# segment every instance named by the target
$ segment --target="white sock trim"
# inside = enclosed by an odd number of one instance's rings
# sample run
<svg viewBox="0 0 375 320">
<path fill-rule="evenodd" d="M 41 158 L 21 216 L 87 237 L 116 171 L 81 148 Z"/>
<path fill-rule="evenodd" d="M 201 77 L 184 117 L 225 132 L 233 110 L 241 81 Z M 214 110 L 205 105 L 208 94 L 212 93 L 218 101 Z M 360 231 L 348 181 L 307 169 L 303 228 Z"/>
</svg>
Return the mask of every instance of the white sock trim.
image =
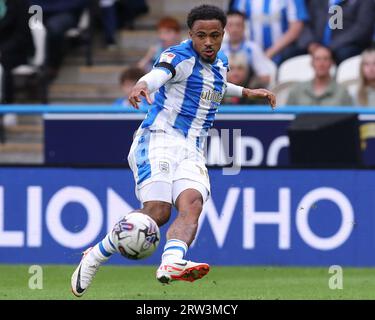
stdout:
<svg viewBox="0 0 375 320">
<path fill-rule="evenodd" d="M 164 251 L 162 256 L 162 260 L 163 260 L 167 257 L 175 257 L 181 259 L 183 259 L 187 252 L 188 248 L 187 244 L 184 242 L 178 239 L 172 239 L 168 240 L 164 248 Z"/>
<path fill-rule="evenodd" d="M 101 263 L 106 262 L 112 255 L 113 254 L 117 252 L 112 240 L 111 239 L 111 233 L 109 233 L 104 239 L 95 245 L 91 251 L 95 259 L 96 260 Z"/>
</svg>

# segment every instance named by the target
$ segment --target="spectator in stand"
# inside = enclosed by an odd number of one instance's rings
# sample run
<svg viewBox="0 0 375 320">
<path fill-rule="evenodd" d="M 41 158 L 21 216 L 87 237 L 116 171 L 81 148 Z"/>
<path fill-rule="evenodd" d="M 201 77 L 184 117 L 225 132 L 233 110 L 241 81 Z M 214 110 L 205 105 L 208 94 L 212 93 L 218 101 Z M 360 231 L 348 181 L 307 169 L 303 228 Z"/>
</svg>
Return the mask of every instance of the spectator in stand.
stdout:
<svg viewBox="0 0 375 320">
<path fill-rule="evenodd" d="M 138 67 L 143 69 L 147 72 L 151 69 L 154 63 L 158 58 L 163 51 L 172 46 L 179 44 L 181 40 L 181 27 L 179 23 L 175 18 L 169 17 L 163 17 L 158 23 L 157 27 L 158 39 L 158 43 L 151 46 L 148 50 L 146 54 L 138 63 Z"/>
<path fill-rule="evenodd" d="M 375 12 L 375 0 L 353 0 L 349 1 L 343 0 L 308 0 L 308 10 L 310 18 L 304 29 L 298 42 L 298 46 L 300 49 L 300 53 L 313 52 L 320 44 L 330 48 L 337 64 L 351 57 L 359 54 L 371 45 L 374 28 Z M 329 13 L 329 8 L 335 5 L 339 5 L 342 9 L 343 14 L 342 29 L 332 29 L 329 21 L 337 22 L 336 18 Z M 338 14 L 335 10 L 333 14 Z"/>
<path fill-rule="evenodd" d="M 241 52 L 236 53 L 232 53 L 228 60 L 229 64 L 229 69 L 227 77 L 227 81 L 236 85 L 247 87 L 250 79 L 250 67 L 248 63 L 248 58 L 245 53 Z M 249 104 L 249 100 L 239 97 L 234 97 L 225 95 L 223 99 L 223 104 Z"/>
<path fill-rule="evenodd" d="M 262 50 L 255 42 L 245 39 L 245 18 L 244 14 L 238 11 L 229 11 L 227 15 L 227 23 L 226 28 L 227 38 L 223 43 L 221 49 L 228 56 L 229 60 L 233 54 L 243 53 L 247 59 L 248 68 L 250 73 L 254 75 L 254 76 L 251 82 L 255 82 L 258 87 L 268 87 L 270 83 L 272 71 L 269 67 L 272 62 L 267 58 Z"/>
<path fill-rule="evenodd" d="M 363 106 L 375 107 L 375 48 L 369 49 L 363 52 L 362 57 L 360 73 L 360 83 L 356 98 L 358 105 Z"/>
<path fill-rule="evenodd" d="M 146 0 L 119 0 L 118 7 L 118 16 L 120 23 L 120 27 L 125 29 L 134 30 L 134 23 L 136 18 L 149 12 L 149 7 Z"/>
<path fill-rule="evenodd" d="M 240 11 L 245 14 L 249 26 L 248 31 L 248 36 L 260 46 L 265 52 L 268 58 L 272 59 L 278 64 L 291 57 L 295 51 L 294 47 L 297 40 L 303 29 L 304 23 L 308 18 L 308 16 L 304 0 L 235 0 L 231 9 Z"/>
<path fill-rule="evenodd" d="M 27 0 L 0 0 L 0 63 L 3 69 L 1 82 L 1 92 L 2 99 L 1 103 L 13 104 L 14 96 L 12 70 L 19 65 L 25 64 L 28 62 L 28 58 L 32 56 L 34 49 L 31 33 L 28 24 L 29 18 L 28 11 L 29 5 Z"/>
<path fill-rule="evenodd" d="M 32 56 L 34 49 L 33 43 L 30 30 L 28 26 L 29 17 L 28 12 L 28 0 L 0 0 L 0 86 L 0 103 L 9 104 L 14 103 L 14 88 L 12 70 L 18 66 L 28 62 L 28 58 Z M 12 126 L 17 124 L 17 118 L 15 114 L 6 114 L 0 119 L 5 126 Z M 0 141 L 5 141 L 4 137 L 1 132 Z"/>
<path fill-rule="evenodd" d="M 316 48 L 312 54 L 312 64 L 315 74 L 314 79 L 310 81 L 297 84 L 290 92 L 287 103 L 289 105 L 320 106 L 349 106 L 353 105 L 352 99 L 346 89 L 346 88 L 338 84 L 330 75 L 330 70 L 333 64 L 332 52 L 327 48 L 321 46 L 321 47 Z"/>
<path fill-rule="evenodd" d="M 250 67 L 248 63 L 248 59 L 247 55 L 243 52 L 233 53 L 229 58 L 229 71 L 227 77 L 227 81 L 236 85 L 247 87 L 251 78 Z M 225 95 L 223 99 L 223 104 L 238 104 L 242 105 L 257 104 L 268 104 L 268 101 L 261 99 L 253 99 L 238 97 L 234 97 Z"/>
<path fill-rule="evenodd" d="M 118 99 L 114 102 L 114 105 L 119 106 L 127 107 L 131 107 L 131 106 L 128 100 L 128 97 L 132 89 L 136 83 L 145 73 L 143 69 L 136 67 L 129 67 L 122 72 L 120 76 L 120 83 L 121 89 L 123 93 L 123 97 Z"/>
<path fill-rule="evenodd" d="M 31 0 L 31 4 L 41 6 L 43 13 L 43 22 L 47 31 L 47 63 L 46 61 L 48 75 L 52 80 L 57 74 L 57 72 L 62 62 L 64 53 L 64 38 L 66 31 L 77 26 L 81 15 L 88 4 L 89 0 Z"/>
<path fill-rule="evenodd" d="M 99 7 L 100 7 L 103 26 L 105 43 L 108 49 L 112 49 L 116 47 L 116 33 L 118 25 L 117 15 L 116 8 L 116 0 L 99 0 Z"/>
</svg>

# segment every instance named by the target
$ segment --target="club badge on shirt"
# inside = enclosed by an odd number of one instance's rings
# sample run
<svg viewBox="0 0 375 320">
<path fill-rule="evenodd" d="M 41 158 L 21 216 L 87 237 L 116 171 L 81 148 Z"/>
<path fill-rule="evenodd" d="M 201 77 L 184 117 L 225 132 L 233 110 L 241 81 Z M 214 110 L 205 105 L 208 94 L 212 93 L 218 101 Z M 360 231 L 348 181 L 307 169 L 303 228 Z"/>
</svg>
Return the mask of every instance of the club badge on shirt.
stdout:
<svg viewBox="0 0 375 320">
<path fill-rule="evenodd" d="M 165 161 L 160 161 L 159 164 L 159 168 L 162 173 L 169 173 L 169 163 Z"/>
</svg>

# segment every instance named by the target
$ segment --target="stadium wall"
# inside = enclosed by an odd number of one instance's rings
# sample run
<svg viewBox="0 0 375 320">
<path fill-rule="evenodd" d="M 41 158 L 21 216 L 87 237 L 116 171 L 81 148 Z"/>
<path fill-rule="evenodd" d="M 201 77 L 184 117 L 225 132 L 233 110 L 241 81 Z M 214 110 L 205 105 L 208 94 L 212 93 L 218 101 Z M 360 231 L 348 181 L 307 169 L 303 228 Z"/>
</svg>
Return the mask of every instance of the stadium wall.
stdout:
<svg viewBox="0 0 375 320">
<path fill-rule="evenodd" d="M 189 258 L 218 265 L 257 265 L 324 266 L 336 264 L 344 266 L 375 266 L 375 170 L 308 170 L 286 169 L 242 169 L 236 176 L 223 174 L 223 169 L 210 169 L 212 196 L 205 206 L 196 240 L 189 252 Z M 81 251 L 102 238 L 119 218 L 140 205 L 134 195 L 134 184 L 131 170 L 123 168 L 0 167 L 0 263 L 75 264 L 79 261 Z M 163 238 L 157 252 L 146 260 L 133 262 L 117 255 L 109 263 L 130 265 L 139 264 L 158 264 L 165 239 Z M 166 225 L 162 230 L 165 236 Z"/>
<path fill-rule="evenodd" d="M 358 114 L 362 163 L 366 166 L 375 166 L 375 111 L 370 108 L 326 107 L 283 107 L 271 112 L 269 107 L 223 106 L 217 115 L 214 127 L 209 133 L 210 137 L 207 141 L 207 165 L 212 166 L 220 166 L 235 162 L 244 167 L 290 167 L 289 150 L 290 143 L 287 130 L 298 114 L 314 113 L 325 114 L 338 114 L 353 113 Z M 144 118 L 144 114 L 140 112 L 132 112 L 122 109 L 122 114 L 115 114 L 119 110 L 114 108 L 82 107 L 77 106 L 75 114 L 57 113 L 62 110 L 68 112 L 67 108 L 51 107 L 52 113 L 44 115 L 44 155 L 45 163 L 53 165 L 79 164 L 88 165 L 118 165 L 127 166 L 126 156 L 131 144 L 135 132 Z M 99 108 L 98 112 L 108 112 L 99 114 L 85 111 L 93 112 Z M 229 159 L 224 155 L 232 155 L 233 159 Z M 342 139 L 337 142 L 346 143 Z"/>
</svg>

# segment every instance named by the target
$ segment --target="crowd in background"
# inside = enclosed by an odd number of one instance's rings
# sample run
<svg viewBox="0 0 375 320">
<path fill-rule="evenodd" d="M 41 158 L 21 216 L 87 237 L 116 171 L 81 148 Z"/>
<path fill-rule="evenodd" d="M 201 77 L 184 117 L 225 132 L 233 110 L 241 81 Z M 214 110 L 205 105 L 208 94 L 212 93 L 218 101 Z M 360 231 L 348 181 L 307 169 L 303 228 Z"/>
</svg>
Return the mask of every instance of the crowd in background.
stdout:
<svg viewBox="0 0 375 320">
<path fill-rule="evenodd" d="M 35 42 L 38 42 L 41 33 L 38 28 L 32 28 L 30 24 L 32 20 L 36 27 L 35 21 L 39 19 L 46 31 L 43 65 L 38 66 L 47 83 L 53 81 L 57 76 L 67 51 L 68 31 L 78 27 L 86 15 L 96 18 L 86 28 L 96 27 L 95 23 L 99 24 L 103 32 L 103 46 L 110 48 L 116 45 L 116 34 L 119 29 L 134 29 L 134 21 L 139 15 L 147 13 L 149 9 L 145 0 L 0 0 L 0 103 L 10 104 L 14 102 L 14 94 L 13 85 L 14 71 L 18 66 L 30 64 L 36 53 Z M 33 7 L 38 6 L 42 8 L 42 13 Z"/>
<path fill-rule="evenodd" d="M 222 49 L 228 56 L 231 70 L 228 74 L 228 81 L 244 86 L 273 88 L 277 83 L 275 76 L 279 67 L 286 61 L 296 56 L 310 54 L 314 77 L 308 81 L 295 84 L 290 90 L 286 103 L 292 105 L 348 105 L 375 106 L 375 50 L 370 48 L 374 42 L 375 0 L 235 0 L 230 2 L 228 10 L 228 22 Z M 94 4 L 91 0 L 0 0 L 0 27 L 1 99 L 2 103 L 12 103 L 14 99 L 12 87 L 12 71 L 15 67 L 27 63 L 34 52 L 33 39 L 28 23 L 30 15 L 27 9 L 33 4 L 43 7 L 43 22 L 47 32 L 46 58 L 43 66 L 46 77 L 50 81 L 56 77 L 63 61 L 66 32 L 77 25 L 84 11 Z M 145 0 L 96 0 L 95 4 L 100 16 L 103 36 L 103 44 L 109 49 L 116 45 L 116 33 L 123 28 L 134 29 L 134 20 L 139 15 L 150 11 Z M 135 66 L 128 66 L 121 76 L 121 86 L 126 87 L 135 82 L 141 75 L 150 70 L 154 62 L 163 50 L 184 40 L 181 34 L 185 27 L 172 17 L 165 17 L 158 22 L 156 40 Z M 357 88 L 350 94 L 345 86 L 336 82 L 332 69 L 348 59 L 362 54 Z M 245 104 L 262 102 L 226 97 L 224 103 Z M 342 10 L 342 27 L 336 11 L 329 13 L 329 9 L 338 4 Z"/>
<path fill-rule="evenodd" d="M 266 57 L 279 66 L 285 61 L 296 56 L 310 54 L 314 77 L 308 81 L 297 83 L 290 89 L 286 104 L 293 105 L 352 106 L 352 105 L 375 106 L 374 96 L 375 84 L 375 65 L 374 50 L 369 49 L 373 43 L 375 27 L 375 0 L 352 1 L 336 0 L 288 0 L 284 1 L 270 0 L 257 1 L 249 0 L 236 0 L 231 2 L 228 18 L 229 23 L 227 29 L 229 48 L 228 52 L 230 61 L 239 52 L 255 52 L 255 50 L 245 50 L 251 42 L 262 49 Z M 338 65 L 350 58 L 362 54 L 360 76 L 358 88 L 350 95 L 347 89 L 342 85 L 337 83 L 332 72 L 333 65 Z M 238 30 L 241 29 L 242 37 L 239 37 L 231 31 L 231 23 L 233 19 L 237 19 Z M 256 65 L 261 61 L 263 66 L 270 65 L 258 57 L 250 67 Z M 333 10 L 338 4 L 342 10 L 342 22 L 339 10 Z M 233 14 L 237 18 L 231 18 Z M 240 21 L 241 15 L 244 21 Z"/>
</svg>

